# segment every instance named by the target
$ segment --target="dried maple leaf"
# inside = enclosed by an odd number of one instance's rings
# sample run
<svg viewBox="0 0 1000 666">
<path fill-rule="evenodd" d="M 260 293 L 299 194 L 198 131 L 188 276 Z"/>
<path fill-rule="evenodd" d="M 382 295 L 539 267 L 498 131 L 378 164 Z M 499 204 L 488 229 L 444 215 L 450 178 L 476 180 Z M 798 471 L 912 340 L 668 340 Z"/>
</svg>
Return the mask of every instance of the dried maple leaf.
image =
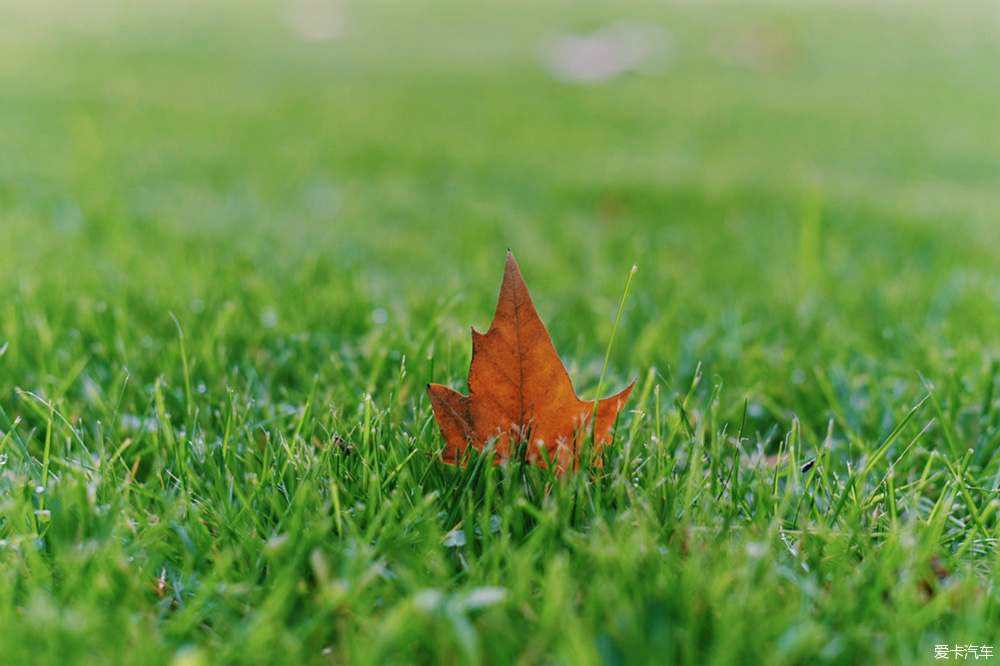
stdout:
<svg viewBox="0 0 1000 666">
<path fill-rule="evenodd" d="M 594 402 L 580 400 L 543 324 L 538 315 L 512 253 L 508 249 L 505 272 L 493 321 L 485 335 L 472 330 L 473 354 L 468 381 L 470 394 L 466 396 L 443 385 L 428 384 L 428 395 L 445 442 L 444 463 L 458 464 L 469 445 L 480 451 L 493 440 L 497 464 L 511 458 L 522 444 L 526 460 L 544 465 L 541 448 L 560 474 L 577 467 L 580 449 L 591 435 L 590 426 L 594 413 Z M 601 400 L 597 409 L 594 454 L 610 439 L 612 427 L 635 382 L 617 395 Z"/>
</svg>

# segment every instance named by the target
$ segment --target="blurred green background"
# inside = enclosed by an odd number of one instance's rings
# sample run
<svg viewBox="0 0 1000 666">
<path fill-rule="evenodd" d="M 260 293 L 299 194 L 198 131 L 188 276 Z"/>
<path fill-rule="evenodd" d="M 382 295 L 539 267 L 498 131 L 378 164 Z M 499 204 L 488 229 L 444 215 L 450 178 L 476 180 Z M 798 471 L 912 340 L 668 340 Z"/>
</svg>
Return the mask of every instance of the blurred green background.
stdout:
<svg viewBox="0 0 1000 666">
<path fill-rule="evenodd" d="M 254 361 L 242 351 L 305 339 L 296 358 L 323 376 L 337 349 L 352 348 L 362 366 L 374 347 L 409 352 L 416 379 L 443 378 L 461 386 L 468 357 L 467 325 L 487 326 L 507 246 L 513 249 L 559 350 L 584 388 L 593 386 L 628 270 L 640 267 L 611 363 L 618 382 L 655 367 L 678 387 L 690 381 L 698 364 L 727 384 L 728 413 L 739 415 L 745 398 L 763 427 L 799 415 L 811 430 L 824 431 L 830 407 L 815 373 L 890 404 L 922 393 L 917 373 L 974 381 L 999 343 L 996 267 L 1000 246 L 999 11 L 994 3 L 866 2 L 382 2 L 107 2 L 6 3 L 0 29 L 0 283 L 21 307 L 8 303 L 4 327 L 24 361 L 12 383 L 32 390 L 61 385 L 82 351 L 109 377 L 123 363 L 147 383 L 164 371 L 156 350 L 174 344 L 173 311 L 190 337 L 207 341 L 219 370 Z M 874 437 L 887 426 L 877 410 L 864 409 Z M 300 390 L 308 375 L 292 371 L 284 380 Z M 641 53 L 622 67 L 622 50 Z M 101 319 L 118 321 L 110 339 Z"/>
</svg>

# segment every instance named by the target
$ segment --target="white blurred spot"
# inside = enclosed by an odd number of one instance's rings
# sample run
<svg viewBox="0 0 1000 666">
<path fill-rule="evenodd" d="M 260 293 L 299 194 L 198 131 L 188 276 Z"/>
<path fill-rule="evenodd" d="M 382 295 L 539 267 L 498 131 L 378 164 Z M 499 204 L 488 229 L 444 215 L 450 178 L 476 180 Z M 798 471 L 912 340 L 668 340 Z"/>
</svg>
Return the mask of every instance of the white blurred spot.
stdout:
<svg viewBox="0 0 1000 666">
<path fill-rule="evenodd" d="M 188 644 L 180 647 L 173 655 L 169 663 L 172 666 L 206 666 L 208 662 L 206 654 L 197 646 Z"/>
<path fill-rule="evenodd" d="M 376 308 L 372 313 L 372 318 L 375 323 L 379 325 L 385 324 L 388 320 L 388 315 L 387 311 L 383 308 Z"/>
<path fill-rule="evenodd" d="M 620 21 L 589 34 L 560 33 L 543 37 L 539 45 L 539 53 L 545 67 L 557 79 L 573 83 L 594 84 L 614 78 L 630 71 L 650 73 L 662 70 L 673 57 L 675 48 L 673 36 L 665 27 L 654 24 Z"/>
<path fill-rule="evenodd" d="M 413 600 L 415 606 L 422 611 L 427 612 L 432 612 L 440 606 L 443 600 L 443 596 L 441 592 L 435 589 L 426 589 L 418 592 L 414 595 Z"/>
<path fill-rule="evenodd" d="M 306 41 L 324 41 L 338 38 L 345 32 L 346 18 L 342 3 L 336 0 L 294 0 L 292 4 L 289 19 L 290 28 L 295 36 Z"/>
<path fill-rule="evenodd" d="M 497 604 L 503 602 L 507 596 L 507 592 L 504 588 L 494 587 L 478 587 L 470 591 L 466 597 L 464 606 L 468 610 L 476 610 Z"/>
<path fill-rule="evenodd" d="M 128 432 L 137 432 L 141 431 L 150 432 L 157 432 L 159 425 L 157 417 L 150 417 L 144 418 L 140 416 L 132 414 L 123 414 L 120 421 L 123 428 Z"/>
<path fill-rule="evenodd" d="M 278 315 L 275 309 L 270 307 L 264 309 L 261 313 L 259 318 L 261 325 L 265 328 L 272 328 L 277 325 L 278 319 Z"/>
</svg>

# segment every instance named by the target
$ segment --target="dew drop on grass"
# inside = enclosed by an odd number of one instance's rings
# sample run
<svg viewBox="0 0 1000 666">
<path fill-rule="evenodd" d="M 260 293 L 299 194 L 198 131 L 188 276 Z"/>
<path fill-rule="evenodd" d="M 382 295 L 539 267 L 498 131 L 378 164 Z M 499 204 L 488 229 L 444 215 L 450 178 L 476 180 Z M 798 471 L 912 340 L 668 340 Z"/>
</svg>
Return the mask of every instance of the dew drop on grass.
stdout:
<svg viewBox="0 0 1000 666">
<path fill-rule="evenodd" d="M 447 534 L 443 542 L 446 547 L 463 547 L 466 543 L 466 536 L 464 530 L 456 529 Z"/>
</svg>

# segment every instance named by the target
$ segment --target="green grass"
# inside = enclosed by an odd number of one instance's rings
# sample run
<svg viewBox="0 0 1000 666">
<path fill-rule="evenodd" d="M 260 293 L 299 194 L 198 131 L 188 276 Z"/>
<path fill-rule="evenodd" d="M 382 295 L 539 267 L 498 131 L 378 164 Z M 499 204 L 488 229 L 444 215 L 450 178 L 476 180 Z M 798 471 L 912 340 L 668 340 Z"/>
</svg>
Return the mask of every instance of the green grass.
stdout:
<svg viewBox="0 0 1000 666">
<path fill-rule="evenodd" d="M 348 6 L 344 35 L 330 42 L 301 42 L 286 28 L 286 4 L 158 3 L 42 7 L 16 0 L 0 25 L 0 622 L 0 664 L 544 663 L 560 664 L 931 663 L 937 645 L 987 645 L 1000 657 L 1000 490 L 1000 218 L 996 8 L 988 3 L 722 3 L 359 3 Z M 468 327 L 485 328 L 493 311 L 507 246 L 514 250 L 539 311 L 583 398 L 595 394 L 628 270 L 638 267 L 609 358 L 604 394 L 639 379 L 602 468 L 560 480 L 537 468 L 443 467 L 432 455 L 443 446 L 424 389 L 433 380 L 464 390 L 471 350 Z M 536 60 L 537 39 L 554 30 L 590 30 L 622 17 L 660 22 L 675 35 L 675 58 L 659 75 L 631 74 L 598 86 L 574 86 L 553 81 Z M 762 70 L 733 64 L 726 48 L 750 26 L 787 44 L 788 58 Z"/>
</svg>

